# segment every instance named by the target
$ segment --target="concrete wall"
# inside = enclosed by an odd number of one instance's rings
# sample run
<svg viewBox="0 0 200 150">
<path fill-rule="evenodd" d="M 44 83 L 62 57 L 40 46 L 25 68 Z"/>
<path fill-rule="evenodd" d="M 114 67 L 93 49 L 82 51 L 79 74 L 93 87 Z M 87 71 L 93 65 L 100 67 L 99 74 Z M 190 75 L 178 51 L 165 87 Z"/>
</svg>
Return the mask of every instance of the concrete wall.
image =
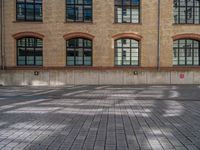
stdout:
<svg viewBox="0 0 200 150">
<path fill-rule="evenodd" d="M 12 85 L 19 86 L 29 85 L 36 86 L 44 86 L 48 85 L 52 86 L 73 85 L 125 85 L 148 84 L 200 84 L 200 71 L 159 71 L 161 72 L 155 71 L 138 71 L 134 72 L 134 70 L 128 70 L 124 71 L 120 70 L 82 70 L 54 70 L 49 70 L 43 71 L 45 70 L 38 71 L 39 75 L 35 75 L 36 72 L 33 70 L 18 70 L 16 71 L 12 70 L 7 71 L 0 71 L 0 85 L 4 85 L 8 86 Z"/>
</svg>

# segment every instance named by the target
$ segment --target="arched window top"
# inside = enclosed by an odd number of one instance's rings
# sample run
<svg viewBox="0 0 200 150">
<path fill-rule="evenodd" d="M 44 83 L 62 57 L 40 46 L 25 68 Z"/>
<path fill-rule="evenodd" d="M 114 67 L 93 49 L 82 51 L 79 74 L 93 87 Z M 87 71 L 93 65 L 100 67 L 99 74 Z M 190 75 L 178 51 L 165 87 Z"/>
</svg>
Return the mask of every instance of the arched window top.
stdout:
<svg viewBox="0 0 200 150">
<path fill-rule="evenodd" d="M 136 40 L 137 41 L 141 41 L 142 40 L 142 36 L 139 35 L 134 33 L 119 33 L 121 34 L 117 34 L 111 37 L 115 40 L 123 38 L 127 38 Z"/>
<path fill-rule="evenodd" d="M 63 36 L 65 40 L 67 40 L 75 38 L 83 38 L 91 40 L 95 39 L 94 38 L 94 36 L 88 33 L 78 32 L 73 32 L 75 33 L 70 33 L 66 34 Z"/>
<path fill-rule="evenodd" d="M 199 34 L 187 33 L 186 34 L 182 34 L 176 35 L 172 37 L 174 41 L 177 40 L 184 39 L 188 39 L 200 41 L 200 35 Z"/>
<path fill-rule="evenodd" d="M 199 19 L 200 15 L 199 16 L 200 9 L 200 1 L 198 0 L 174 0 L 174 23 L 179 24 L 199 24 L 200 22 L 200 17 Z"/>
<path fill-rule="evenodd" d="M 44 38 L 44 35 L 39 33 L 33 32 L 19 32 L 21 33 L 17 33 L 12 36 L 16 39 L 19 39 L 25 37 L 30 37 L 42 39 Z"/>
</svg>

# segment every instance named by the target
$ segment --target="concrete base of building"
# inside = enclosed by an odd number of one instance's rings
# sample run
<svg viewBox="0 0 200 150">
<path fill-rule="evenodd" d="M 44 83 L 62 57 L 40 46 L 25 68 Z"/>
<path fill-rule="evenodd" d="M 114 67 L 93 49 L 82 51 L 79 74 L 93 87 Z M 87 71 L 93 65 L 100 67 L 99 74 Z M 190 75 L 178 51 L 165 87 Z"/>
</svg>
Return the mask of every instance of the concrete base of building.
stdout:
<svg viewBox="0 0 200 150">
<path fill-rule="evenodd" d="M 200 71 L 142 71 L 120 70 L 103 70 L 105 71 L 99 70 L 41 70 L 37 71 L 33 70 L 8 70 L 4 71 L 0 71 L 0 85 L 11 86 L 25 86 L 29 85 L 34 86 L 51 86 L 74 85 L 127 85 L 150 84 L 162 84 L 166 85 L 175 84 L 200 84 Z"/>
</svg>

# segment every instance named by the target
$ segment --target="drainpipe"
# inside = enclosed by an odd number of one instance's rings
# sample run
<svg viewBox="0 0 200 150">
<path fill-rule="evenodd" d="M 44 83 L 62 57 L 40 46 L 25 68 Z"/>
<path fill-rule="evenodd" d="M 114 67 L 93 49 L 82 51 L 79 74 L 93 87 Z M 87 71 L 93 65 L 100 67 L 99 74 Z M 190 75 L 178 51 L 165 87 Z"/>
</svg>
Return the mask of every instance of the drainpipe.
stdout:
<svg viewBox="0 0 200 150">
<path fill-rule="evenodd" d="M 0 61 L 1 67 L 0 65 L 1 69 L 0 67 L 1 71 L 3 67 L 2 66 L 2 48 L 3 50 L 2 41 L 3 35 L 2 30 L 3 32 L 2 27 L 2 15 L 3 17 L 2 12 L 2 0 L 0 0 L 0 12 L 1 10 L 0 15 L 1 15 L 0 18 L 0 27 L 1 25 L 0 32 L 0 42 L 1 44 L 0 51 L 1 63 Z"/>
<path fill-rule="evenodd" d="M 5 66 L 4 59 L 5 61 L 4 57 L 5 51 L 4 42 L 5 38 L 4 40 L 5 35 L 4 28 L 4 0 L 0 0 L 1 4 L 1 18 L 0 16 L 1 30 L 0 28 L 1 36 L 0 34 L 1 38 L 1 49 L 0 47 L 1 51 L 1 55 L 0 53 L 1 57 L 1 70 L 4 70 L 5 68 Z"/>
<path fill-rule="evenodd" d="M 158 0 L 158 4 L 157 8 L 158 6 L 158 10 L 157 19 L 158 17 L 157 24 L 157 69 L 159 72 L 160 68 L 160 0 Z"/>
</svg>

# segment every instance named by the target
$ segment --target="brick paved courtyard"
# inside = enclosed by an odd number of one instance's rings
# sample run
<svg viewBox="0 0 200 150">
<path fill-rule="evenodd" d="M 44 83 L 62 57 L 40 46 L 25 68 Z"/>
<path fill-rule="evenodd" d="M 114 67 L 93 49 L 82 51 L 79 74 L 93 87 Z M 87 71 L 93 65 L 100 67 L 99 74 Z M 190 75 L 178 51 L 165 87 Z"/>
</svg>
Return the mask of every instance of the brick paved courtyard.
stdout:
<svg viewBox="0 0 200 150">
<path fill-rule="evenodd" d="M 25 149 L 29 150 L 43 150 L 47 149 L 52 150 L 107 150 L 132 150 L 136 149 L 147 150 L 153 149 L 158 150 L 166 149 L 185 150 L 185 149 L 194 150 L 200 149 L 200 86 L 68 86 L 64 87 L 0 87 L 0 150 L 11 150 L 9 149 L 19 150 Z"/>
</svg>

